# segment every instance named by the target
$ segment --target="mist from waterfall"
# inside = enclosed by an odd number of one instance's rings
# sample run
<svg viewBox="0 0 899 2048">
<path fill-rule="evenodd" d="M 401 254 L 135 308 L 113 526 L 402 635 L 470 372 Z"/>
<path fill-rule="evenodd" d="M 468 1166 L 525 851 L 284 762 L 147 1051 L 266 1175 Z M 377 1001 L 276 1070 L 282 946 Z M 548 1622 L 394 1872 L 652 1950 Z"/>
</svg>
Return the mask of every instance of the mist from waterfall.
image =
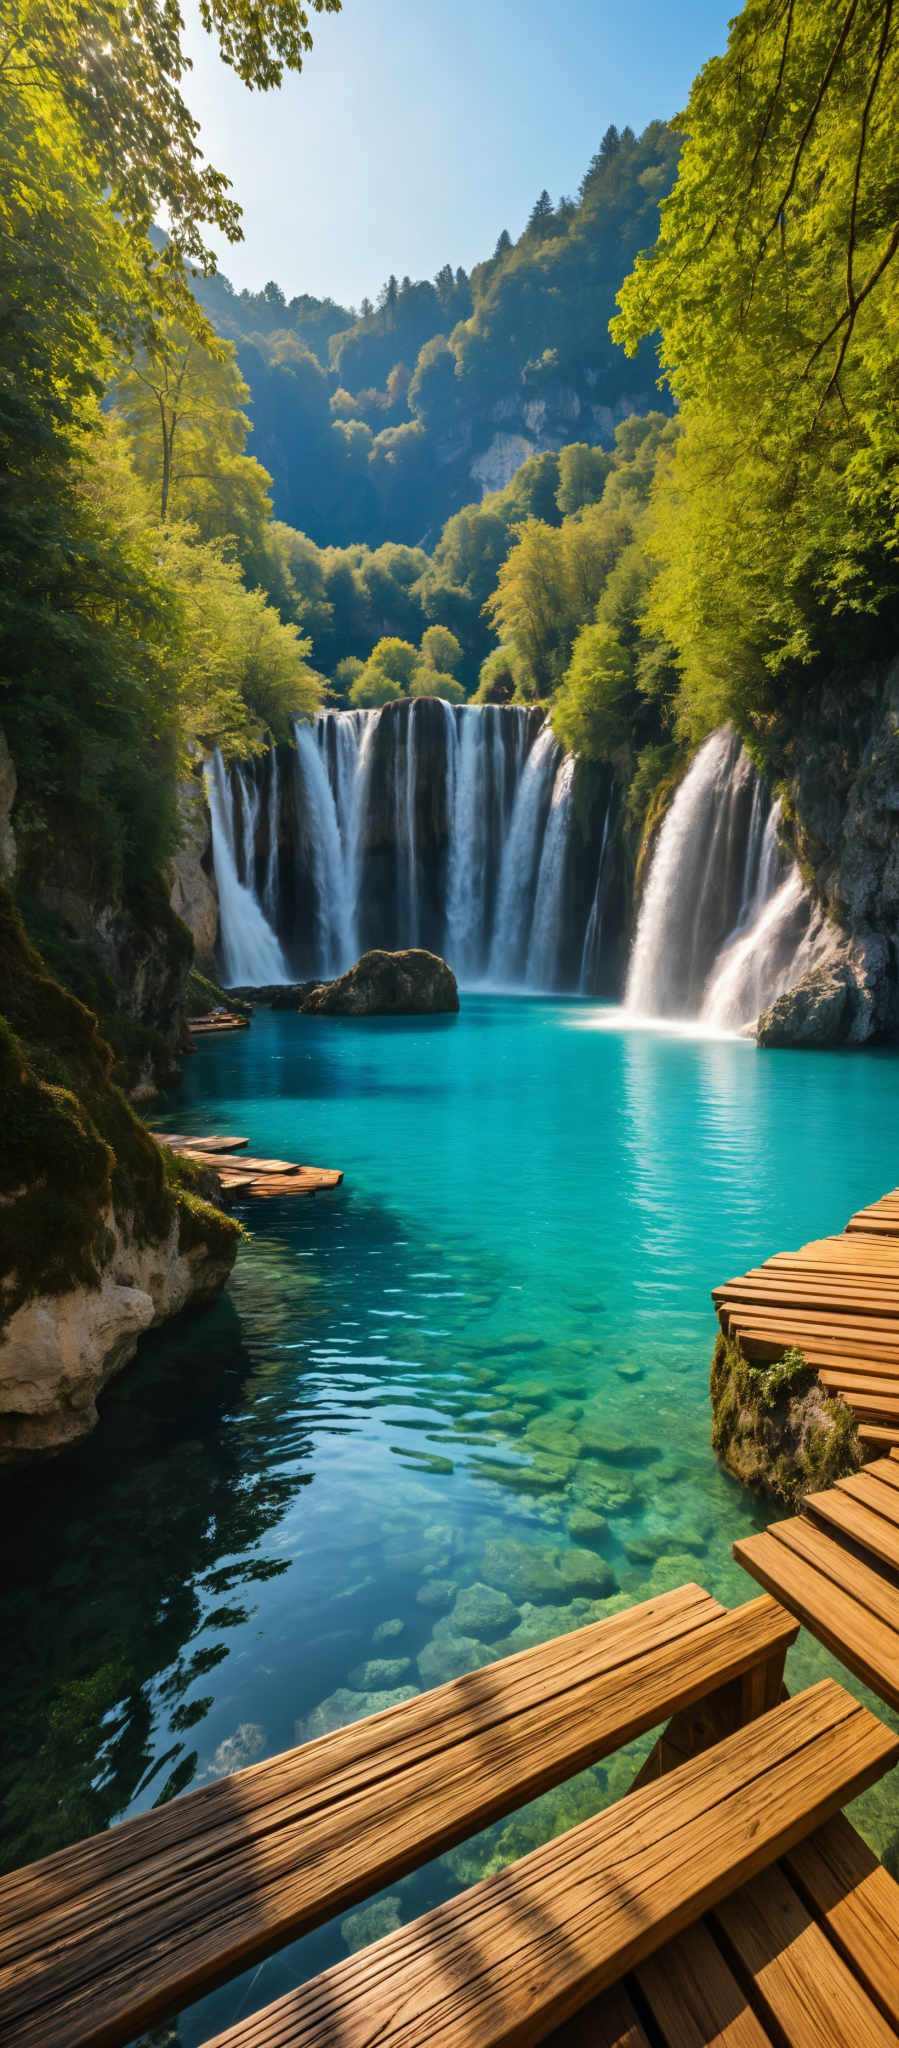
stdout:
<svg viewBox="0 0 899 2048">
<path fill-rule="evenodd" d="M 779 844 L 780 807 L 770 796 L 733 729 L 726 727 L 712 734 L 699 750 L 673 800 L 658 837 L 633 942 L 625 998 L 625 1009 L 643 1018 L 694 1019 L 710 1029 L 741 1030 L 810 967 L 824 960 L 834 944 L 830 928 L 805 889 L 797 865 L 786 866 Z"/>
</svg>

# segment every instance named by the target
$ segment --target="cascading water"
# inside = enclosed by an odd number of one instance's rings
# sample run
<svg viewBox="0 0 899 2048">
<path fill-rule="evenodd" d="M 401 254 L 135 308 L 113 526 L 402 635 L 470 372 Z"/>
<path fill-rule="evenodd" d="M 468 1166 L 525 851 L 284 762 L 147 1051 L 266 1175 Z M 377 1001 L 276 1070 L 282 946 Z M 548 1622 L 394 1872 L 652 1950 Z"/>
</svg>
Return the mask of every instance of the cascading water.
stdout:
<svg viewBox="0 0 899 2048">
<path fill-rule="evenodd" d="M 487 974 L 492 983 L 516 985 L 523 980 L 534 906 L 534 893 L 542 842 L 557 763 L 562 752 L 548 724 L 542 728 L 527 757 L 516 794 L 508 836 L 504 844 L 499 877 L 497 910 Z"/>
<path fill-rule="evenodd" d="M 564 758 L 555 775 L 548 819 L 544 835 L 537 880 L 530 945 L 528 951 L 526 977 L 528 985 L 536 987 L 553 987 L 556 980 L 564 894 L 566 858 L 568 847 L 573 797 L 574 759 L 569 755 Z"/>
<path fill-rule="evenodd" d="M 738 1030 L 752 1023 L 761 1009 L 826 956 L 832 945 L 831 930 L 805 890 L 797 866 L 785 873 L 778 840 L 779 814 L 736 735 L 729 726 L 711 735 L 699 751 L 669 809 L 655 849 L 632 950 L 624 1006 L 638 1016 L 695 1019 L 712 1028 Z"/>
<path fill-rule="evenodd" d="M 600 962 L 603 916 L 602 905 L 606 860 L 613 807 L 613 796 L 610 792 L 605 812 L 595 886 L 582 950 L 579 981 L 579 993 L 589 993 L 594 986 Z"/>
<path fill-rule="evenodd" d="M 577 985 L 581 965 L 583 924 L 573 932 L 565 895 L 571 845 L 573 764 L 536 713 L 520 707 L 460 706 L 423 698 L 370 711 L 327 711 L 294 729 L 295 749 L 219 781 L 213 815 L 214 843 L 240 887 L 259 880 L 260 901 L 294 977 L 341 972 L 370 945 L 426 945 L 445 954 L 463 983 L 542 988 Z M 245 927 L 245 906 L 226 885 L 221 911 L 224 960 L 246 962 L 236 931 Z M 588 917 L 585 887 L 582 921 Z"/>
<path fill-rule="evenodd" d="M 219 902 L 223 974 L 228 985 L 265 985 L 289 980 L 288 967 L 275 934 L 259 906 L 252 888 L 240 879 L 233 827 L 233 799 L 220 753 L 216 753 L 204 772 L 212 826 L 213 861 Z M 243 821 L 254 812 L 245 777 L 238 773 L 238 797 Z M 244 860 L 253 840 L 244 839 Z"/>
</svg>

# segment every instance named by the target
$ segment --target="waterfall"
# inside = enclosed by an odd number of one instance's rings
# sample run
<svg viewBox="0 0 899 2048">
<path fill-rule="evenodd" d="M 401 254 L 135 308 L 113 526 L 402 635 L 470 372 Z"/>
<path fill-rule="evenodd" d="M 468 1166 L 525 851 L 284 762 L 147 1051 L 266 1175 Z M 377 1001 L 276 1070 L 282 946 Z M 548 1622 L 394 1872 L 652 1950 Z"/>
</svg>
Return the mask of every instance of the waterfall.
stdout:
<svg viewBox="0 0 899 2048">
<path fill-rule="evenodd" d="M 334 976 L 351 964 L 353 946 L 351 905 L 347 883 L 345 854 L 342 846 L 334 795 L 322 754 L 310 723 L 294 723 L 297 765 L 298 825 L 305 846 L 315 887 L 316 956 L 323 975 Z"/>
<path fill-rule="evenodd" d="M 590 849 L 573 848 L 573 765 L 534 709 L 420 699 L 369 710 L 326 711 L 294 727 L 294 744 L 256 768 L 224 774 L 214 762 L 209 768 L 214 850 L 220 885 L 222 957 L 247 982 L 337 974 L 370 946 L 427 945 L 444 953 L 464 985 L 576 987 L 584 953 L 589 891 L 585 871 Z M 256 974 L 246 958 L 250 904 L 256 914 L 255 932 L 279 953 L 278 969 Z M 591 948 L 595 951 L 607 817 L 592 915 Z M 575 910 L 568 900 L 572 874 L 576 876 Z"/>
<path fill-rule="evenodd" d="M 810 967 L 824 960 L 834 944 L 831 930 L 807 893 L 796 865 L 784 874 L 778 835 L 780 814 L 731 727 L 714 733 L 699 750 L 670 807 L 656 845 L 633 944 L 625 1000 L 628 1010 L 649 1017 L 697 1018 L 713 1028 L 742 1029 Z"/>
<path fill-rule="evenodd" d="M 218 750 L 204 772 L 212 826 L 213 861 L 219 901 L 223 975 L 228 986 L 276 984 L 290 978 L 278 940 L 257 902 L 253 890 L 239 879 L 233 824 L 232 799 L 221 755 Z M 237 776 L 243 826 L 254 813 L 245 775 Z M 244 838 L 244 856 L 248 872 L 250 865 L 248 850 L 253 840 Z"/>
<path fill-rule="evenodd" d="M 556 985 L 564 892 L 565 870 L 573 796 L 574 760 L 569 754 L 563 760 L 555 775 L 548 819 L 544 834 L 538 874 L 526 975 L 527 985 L 539 988 L 551 988 Z"/>
<path fill-rule="evenodd" d="M 602 923 L 601 893 L 613 806 L 613 794 L 611 790 L 605 812 L 595 886 L 582 950 L 579 980 L 579 992 L 588 994 L 594 985 L 601 955 Z"/>
<path fill-rule="evenodd" d="M 548 724 L 543 726 L 527 757 L 519 782 L 501 863 L 496 917 L 488 967 L 490 981 L 501 984 L 519 985 L 523 977 L 534 904 L 534 890 L 544 828 L 560 749 Z"/>
</svg>

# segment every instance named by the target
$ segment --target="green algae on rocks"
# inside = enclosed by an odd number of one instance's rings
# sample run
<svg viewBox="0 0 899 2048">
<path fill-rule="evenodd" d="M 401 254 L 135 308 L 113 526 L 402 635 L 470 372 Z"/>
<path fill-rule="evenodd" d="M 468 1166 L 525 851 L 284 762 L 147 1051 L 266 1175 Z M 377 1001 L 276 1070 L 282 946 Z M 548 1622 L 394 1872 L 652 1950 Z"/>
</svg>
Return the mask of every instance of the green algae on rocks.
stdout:
<svg viewBox="0 0 899 2048">
<path fill-rule="evenodd" d="M 843 1400 L 827 1395 L 800 1351 L 790 1349 L 768 1367 L 752 1367 L 737 1344 L 719 1332 L 712 1363 L 710 1383 L 713 1416 L 712 1445 L 727 1470 L 743 1484 L 793 1505 L 807 1492 L 825 1487 L 860 1468 L 862 1457 L 854 1416 Z"/>
</svg>

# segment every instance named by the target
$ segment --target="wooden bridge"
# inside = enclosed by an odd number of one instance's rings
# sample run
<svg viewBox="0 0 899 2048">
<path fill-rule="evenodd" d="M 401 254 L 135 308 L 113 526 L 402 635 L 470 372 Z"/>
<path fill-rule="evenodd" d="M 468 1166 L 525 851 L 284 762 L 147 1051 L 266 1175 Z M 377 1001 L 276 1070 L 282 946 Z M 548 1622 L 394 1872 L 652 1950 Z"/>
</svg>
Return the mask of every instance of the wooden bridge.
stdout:
<svg viewBox="0 0 899 2048">
<path fill-rule="evenodd" d="M 21 2048 L 123 2048 L 137 2033 L 650 1729 L 663 1730 L 626 1798 L 232 2027 L 207 2048 L 640 2048 L 899 2048 L 899 1888 L 839 1810 L 899 1760 L 899 1738 L 830 1679 L 791 1699 L 783 1689 L 784 1658 L 802 1619 L 889 1703 L 899 1706 L 899 1454 L 804 1502 L 803 1513 L 733 1547 L 768 1591 L 731 1613 L 693 1584 L 514 1656 L 180 1798 L 0 1881 L 0 2038 Z M 849 1314 L 838 1256 L 828 1251 L 806 1300 L 788 1274 L 786 1299 L 764 1296 L 762 1323 L 735 1321 L 731 1332 L 780 1351 L 823 1328 L 891 1323 L 889 1289 L 867 1324 L 860 1264 Z M 828 1249 L 856 1236 L 889 1243 L 899 1204 L 893 1197 L 866 1214 L 885 1220 L 822 1242 Z M 732 1282 L 718 1312 L 744 1316 Z"/>
<path fill-rule="evenodd" d="M 749 1361 L 773 1361 L 789 1349 L 799 1349 L 827 1392 L 840 1394 L 856 1416 L 860 1441 L 870 1449 L 888 1450 L 899 1445 L 899 1189 L 851 1217 L 843 1233 L 810 1242 L 794 1252 L 779 1253 L 746 1274 L 712 1291 L 721 1327 L 726 1336 L 736 1339 Z"/>
</svg>

